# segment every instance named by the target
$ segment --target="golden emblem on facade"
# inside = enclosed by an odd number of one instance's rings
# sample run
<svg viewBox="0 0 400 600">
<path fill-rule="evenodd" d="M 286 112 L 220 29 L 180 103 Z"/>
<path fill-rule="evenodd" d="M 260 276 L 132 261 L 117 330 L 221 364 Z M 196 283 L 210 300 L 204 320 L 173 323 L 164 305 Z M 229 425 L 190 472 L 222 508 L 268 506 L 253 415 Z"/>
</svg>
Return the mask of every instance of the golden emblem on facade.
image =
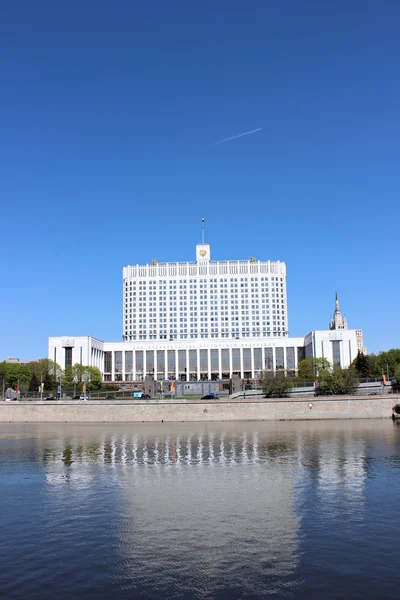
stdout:
<svg viewBox="0 0 400 600">
<path fill-rule="evenodd" d="M 201 250 L 200 253 L 200 254 L 203 258 L 207 253 L 205 250 Z"/>
</svg>

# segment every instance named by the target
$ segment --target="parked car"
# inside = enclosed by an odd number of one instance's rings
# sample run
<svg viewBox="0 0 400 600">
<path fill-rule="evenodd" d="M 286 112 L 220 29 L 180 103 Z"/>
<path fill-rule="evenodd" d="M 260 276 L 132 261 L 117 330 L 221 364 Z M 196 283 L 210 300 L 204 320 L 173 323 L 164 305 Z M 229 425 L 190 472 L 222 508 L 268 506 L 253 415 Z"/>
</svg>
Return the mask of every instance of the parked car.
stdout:
<svg viewBox="0 0 400 600">
<path fill-rule="evenodd" d="M 87 401 L 88 400 L 88 396 L 85 396 L 83 395 L 78 398 L 83 401 Z"/>
<path fill-rule="evenodd" d="M 152 396 L 148 394 L 144 394 L 143 393 L 142 398 L 146 399 L 150 399 L 151 397 Z"/>
<path fill-rule="evenodd" d="M 50 396 L 43 399 L 46 401 L 54 401 L 57 399 L 53 396 Z"/>
<path fill-rule="evenodd" d="M 72 400 L 79 400 L 80 399 L 80 395 L 76 395 L 72 397 Z"/>
<path fill-rule="evenodd" d="M 204 400 L 218 400 L 219 398 L 216 393 L 210 393 L 208 394 L 207 394 L 200 399 Z"/>
</svg>

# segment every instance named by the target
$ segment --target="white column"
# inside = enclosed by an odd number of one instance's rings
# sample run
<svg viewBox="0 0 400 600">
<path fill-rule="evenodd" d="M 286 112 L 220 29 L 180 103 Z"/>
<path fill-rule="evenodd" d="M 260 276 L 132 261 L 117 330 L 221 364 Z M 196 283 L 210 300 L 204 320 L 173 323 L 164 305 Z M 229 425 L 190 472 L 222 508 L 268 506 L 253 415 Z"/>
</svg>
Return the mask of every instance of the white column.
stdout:
<svg viewBox="0 0 400 600">
<path fill-rule="evenodd" d="M 122 357 L 122 377 L 123 381 L 126 381 L 125 364 L 125 351 L 123 350 L 121 351 Z"/>
<path fill-rule="evenodd" d="M 249 350 L 251 350 L 251 369 L 252 377 L 254 380 L 255 375 L 254 370 L 254 347 L 253 347 Z"/>
<path fill-rule="evenodd" d="M 232 378 L 233 370 L 232 353 L 232 348 L 229 348 L 229 373 L 230 378 Z"/>
<path fill-rule="evenodd" d="M 175 361 L 175 378 L 177 382 L 179 379 L 179 368 L 178 357 L 178 353 L 177 349 L 174 349 Z"/>
<path fill-rule="evenodd" d="M 211 380 L 211 361 L 210 352 L 210 348 L 207 348 L 207 358 L 208 376 L 208 380 Z"/>
<path fill-rule="evenodd" d="M 186 380 L 189 381 L 190 377 L 190 373 L 189 356 L 189 351 L 187 347 L 186 349 Z"/>
<path fill-rule="evenodd" d="M 272 349 L 273 361 L 273 372 L 276 372 L 276 349 L 273 345 Z"/>
<path fill-rule="evenodd" d="M 218 348 L 218 372 L 219 378 L 221 381 L 222 377 L 222 363 L 221 348 Z"/>
<path fill-rule="evenodd" d="M 240 347 L 240 376 L 242 380 L 244 377 L 244 372 L 243 355 L 243 347 Z"/>
<path fill-rule="evenodd" d="M 112 381 L 115 381 L 115 353 L 114 349 L 111 353 L 112 364 L 111 365 L 111 375 Z"/>
</svg>

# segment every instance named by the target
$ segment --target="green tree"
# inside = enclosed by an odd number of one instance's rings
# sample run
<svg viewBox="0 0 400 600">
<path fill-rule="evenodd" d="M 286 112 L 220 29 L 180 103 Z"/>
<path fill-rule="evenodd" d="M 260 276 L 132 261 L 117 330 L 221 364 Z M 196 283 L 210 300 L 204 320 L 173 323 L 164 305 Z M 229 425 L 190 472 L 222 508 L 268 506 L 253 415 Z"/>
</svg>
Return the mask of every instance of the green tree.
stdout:
<svg viewBox="0 0 400 600">
<path fill-rule="evenodd" d="M 301 381 L 313 381 L 315 376 L 317 376 L 321 370 L 332 368 L 330 362 L 325 358 L 308 358 L 299 362 L 298 367 L 298 379 Z"/>
<path fill-rule="evenodd" d="M 89 391 L 93 390 L 97 390 L 101 389 L 103 383 L 101 373 L 99 369 L 95 367 L 86 367 L 86 372 L 89 376 L 89 380 L 87 383 L 87 388 Z"/>
<path fill-rule="evenodd" d="M 55 377 L 52 375 L 47 371 L 44 375 L 43 379 L 44 389 L 45 390 L 49 392 L 54 390 L 56 386 Z"/>
<path fill-rule="evenodd" d="M 30 372 L 27 366 L 16 363 L 5 363 L 7 385 L 15 389 L 18 383 L 20 386 L 29 382 L 30 378 Z"/>
<path fill-rule="evenodd" d="M 316 391 L 317 395 L 323 395 L 332 394 L 336 395 L 347 394 L 352 394 L 355 392 L 359 382 L 357 372 L 353 366 L 347 369 L 343 369 L 338 366 L 334 366 L 332 370 L 324 369 L 320 371 L 317 380 L 317 389 Z"/>
<path fill-rule="evenodd" d="M 359 377 L 361 377 L 365 378 L 369 377 L 370 367 L 367 357 L 361 352 L 358 352 L 357 356 L 352 363 Z"/>
<path fill-rule="evenodd" d="M 261 378 L 261 382 L 262 388 L 266 398 L 275 397 L 286 397 L 289 391 L 293 388 L 294 384 L 293 379 L 285 377 L 284 371 L 279 371 L 275 372 L 271 371 L 264 371 Z"/>
<path fill-rule="evenodd" d="M 29 389 L 28 387 L 29 392 L 38 392 L 39 386 L 39 382 L 36 374 L 33 372 L 31 376 L 29 384 Z"/>
<path fill-rule="evenodd" d="M 64 370 L 63 374 L 62 375 L 62 385 L 66 387 L 71 387 L 73 384 L 73 376 L 74 378 L 73 367 L 69 364 Z"/>
<path fill-rule="evenodd" d="M 400 349 L 394 348 L 387 351 L 381 352 L 376 356 L 376 364 L 375 373 L 376 377 L 380 377 L 384 374 L 388 374 L 389 378 L 393 376 L 395 372 L 398 365 L 400 365 Z"/>
<path fill-rule="evenodd" d="M 86 367 L 78 363 L 76 363 L 73 367 L 73 373 L 74 377 L 77 377 L 77 381 L 80 382 L 82 381 L 82 377 L 85 372 L 86 374 Z"/>
</svg>

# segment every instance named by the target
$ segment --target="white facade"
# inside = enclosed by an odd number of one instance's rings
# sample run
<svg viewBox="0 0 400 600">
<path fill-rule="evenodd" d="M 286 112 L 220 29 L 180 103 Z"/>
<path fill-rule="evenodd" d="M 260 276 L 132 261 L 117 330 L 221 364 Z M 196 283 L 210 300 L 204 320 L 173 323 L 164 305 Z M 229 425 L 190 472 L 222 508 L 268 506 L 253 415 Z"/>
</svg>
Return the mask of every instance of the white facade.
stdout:
<svg viewBox="0 0 400 600">
<path fill-rule="evenodd" d="M 123 267 L 123 342 L 105 342 L 89 337 L 49 337 L 49 357 L 63 368 L 76 363 L 99 368 L 105 381 L 121 382 L 142 380 L 149 375 L 158 380 L 196 380 L 229 379 L 234 375 L 244 378 L 257 378 L 263 370 L 296 371 L 300 360 L 310 357 L 326 357 L 332 364 L 347 368 L 356 357 L 360 341 L 360 330 L 347 330 L 347 321 L 342 318 L 336 294 L 335 312 L 328 331 L 313 331 L 305 337 L 289 338 L 286 285 L 286 266 L 284 262 L 258 261 L 253 257 L 246 261 L 210 261 L 210 244 L 196 245 L 196 263 L 159 263 L 153 260 L 151 265 Z"/>
<path fill-rule="evenodd" d="M 330 362 L 332 366 L 338 365 L 344 368 L 348 367 L 357 356 L 357 330 L 344 330 L 313 331 L 304 338 L 305 358 L 325 358 Z"/>
<path fill-rule="evenodd" d="M 288 335 L 288 325 L 286 279 L 286 266 L 284 262 L 258 261 L 254 258 L 244 261 L 210 261 L 210 245 L 203 243 L 196 246 L 196 262 L 174 263 L 159 263 L 154 260 L 151 265 L 123 267 L 123 341 L 220 339 L 227 338 L 231 339 L 257 337 L 284 337 Z"/>
<path fill-rule="evenodd" d="M 357 355 L 357 339 L 356 330 L 342 330 L 338 331 L 313 331 L 305 337 L 257 338 L 226 340 L 140 341 L 112 342 L 103 342 L 87 336 L 71 338 L 55 337 L 49 338 L 49 358 L 56 361 L 64 369 L 68 364 L 72 365 L 78 363 L 99 368 L 105 381 L 139 381 L 149 374 L 160 380 L 193 380 L 230 379 L 235 373 L 242 378 L 257 378 L 263 370 L 283 369 L 287 371 L 297 370 L 299 360 L 308 357 L 325 357 L 333 364 L 348 367 Z"/>
</svg>

